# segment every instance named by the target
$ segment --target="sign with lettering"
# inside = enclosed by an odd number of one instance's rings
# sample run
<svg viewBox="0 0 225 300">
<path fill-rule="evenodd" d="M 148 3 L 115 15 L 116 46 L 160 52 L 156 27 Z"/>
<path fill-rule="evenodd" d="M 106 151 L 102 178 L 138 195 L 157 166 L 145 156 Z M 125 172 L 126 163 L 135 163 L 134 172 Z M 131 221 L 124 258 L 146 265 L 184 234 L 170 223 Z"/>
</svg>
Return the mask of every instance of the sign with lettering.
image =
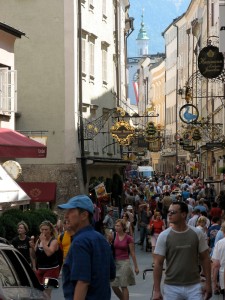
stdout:
<svg viewBox="0 0 225 300">
<path fill-rule="evenodd" d="M 224 59 L 223 55 L 220 51 L 219 53 L 219 48 L 211 45 L 208 46 L 203 48 L 200 52 L 198 58 L 198 67 L 201 74 L 206 78 L 215 78 L 219 76 L 222 72 L 224 68 Z"/>
<path fill-rule="evenodd" d="M 205 144 L 207 145 L 205 145 L 207 149 L 216 148 L 223 148 L 225 145 L 225 143 L 221 142 L 210 142 L 212 143 L 209 142 L 207 143 Z"/>
<path fill-rule="evenodd" d="M 183 150 L 192 152 L 193 151 L 195 150 L 195 146 L 189 145 L 183 145 Z"/>
<path fill-rule="evenodd" d="M 114 139 L 115 138 L 118 142 L 119 144 L 124 145 L 129 145 L 131 140 L 134 135 L 135 131 L 134 127 L 130 126 L 130 125 L 128 122 L 124 121 L 120 121 L 115 123 L 115 125 L 111 127 L 110 131 Z"/>
</svg>

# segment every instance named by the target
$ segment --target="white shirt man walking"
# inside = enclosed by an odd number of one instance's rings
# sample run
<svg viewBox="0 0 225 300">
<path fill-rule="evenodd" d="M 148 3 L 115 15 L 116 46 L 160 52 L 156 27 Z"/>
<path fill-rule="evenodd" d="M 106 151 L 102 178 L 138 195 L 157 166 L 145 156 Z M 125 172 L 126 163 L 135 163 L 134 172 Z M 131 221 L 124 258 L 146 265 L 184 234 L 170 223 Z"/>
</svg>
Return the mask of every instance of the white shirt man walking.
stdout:
<svg viewBox="0 0 225 300">
<path fill-rule="evenodd" d="M 186 220 L 188 212 L 188 208 L 186 204 L 182 202 L 174 202 L 169 208 L 168 212 L 170 227 L 159 235 L 154 254 L 155 259 L 154 276 L 154 287 L 153 300 L 179 300 L 183 299 L 188 300 L 205 300 L 210 299 L 212 295 L 211 280 L 211 272 L 209 252 L 207 243 L 203 234 L 199 229 L 187 225 Z M 204 295 L 203 297 L 202 287 L 200 282 L 199 265 L 199 261 L 201 264 L 206 278 Z M 160 285 L 162 277 L 163 264 L 166 258 L 166 274 L 164 284 L 164 292 L 163 297 L 161 292 Z"/>
</svg>

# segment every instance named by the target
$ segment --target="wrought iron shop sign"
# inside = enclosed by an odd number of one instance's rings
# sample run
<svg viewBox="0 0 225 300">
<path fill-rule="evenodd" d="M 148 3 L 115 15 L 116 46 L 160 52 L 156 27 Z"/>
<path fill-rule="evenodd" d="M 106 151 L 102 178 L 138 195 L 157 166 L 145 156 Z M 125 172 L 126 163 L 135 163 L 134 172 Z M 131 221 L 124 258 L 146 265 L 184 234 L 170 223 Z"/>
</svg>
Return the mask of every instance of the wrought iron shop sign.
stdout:
<svg viewBox="0 0 225 300">
<path fill-rule="evenodd" d="M 186 104 L 181 107 L 179 112 L 179 116 L 182 122 L 189 124 L 197 121 L 199 116 L 199 112 L 197 107 L 192 104 Z"/>
<path fill-rule="evenodd" d="M 198 58 L 198 67 L 201 74 L 206 78 L 215 78 L 219 76 L 222 72 L 224 68 L 224 59 L 223 55 L 220 51 L 219 53 L 219 48 L 211 45 L 208 46 L 203 48 L 200 52 Z"/>
<path fill-rule="evenodd" d="M 194 141 L 198 141 L 201 140 L 201 134 L 199 129 L 197 128 L 196 127 L 193 131 L 192 138 Z"/>
<path fill-rule="evenodd" d="M 195 146 L 189 145 L 183 145 L 183 150 L 192 152 L 193 151 L 195 150 Z"/>
<path fill-rule="evenodd" d="M 115 138 L 118 142 L 119 144 L 124 145 L 129 145 L 131 140 L 134 135 L 135 130 L 134 127 L 130 126 L 130 125 L 128 122 L 124 121 L 120 121 L 115 123 L 115 125 L 111 127 L 110 131 L 114 139 Z"/>
<path fill-rule="evenodd" d="M 206 143 L 205 147 L 207 148 L 205 149 L 220 148 L 224 148 L 225 147 L 225 143 L 221 142 L 210 142 L 212 143 L 208 142 L 210 143 Z"/>
<path fill-rule="evenodd" d="M 156 133 L 156 128 L 153 122 L 149 122 L 146 127 L 145 130 L 145 132 L 146 136 L 150 136 L 150 137 L 155 135 Z"/>
</svg>

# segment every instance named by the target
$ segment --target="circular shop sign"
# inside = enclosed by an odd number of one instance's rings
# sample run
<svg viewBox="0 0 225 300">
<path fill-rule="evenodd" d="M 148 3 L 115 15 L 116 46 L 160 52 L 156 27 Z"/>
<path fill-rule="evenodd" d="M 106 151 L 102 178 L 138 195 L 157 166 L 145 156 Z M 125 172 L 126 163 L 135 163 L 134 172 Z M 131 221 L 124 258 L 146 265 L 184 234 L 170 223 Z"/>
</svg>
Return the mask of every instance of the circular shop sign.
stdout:
<svg viewBox="0 0 225 300">
<path fill-rule="evenodd" d="M 222 53 L 220 52 L 218 47 L 213 46 L 209 45 L 211 46 L 204 47 L 200 52 L 198 58 L 198 67 L 201 74 L 206 78 L 215 78 L 219 76 L 222 72 L 224 68 L 224 58 Z"/>
<path fill-rule="evenodd" d="M 199 112 L 197 108 L 197 107 L 192 104 L 185 104 L 185 105 L 181 107 L 179 112 L 179 116 L 182 122 L 188 124 L 196 122 L 199 116 Z"/>
</svg>

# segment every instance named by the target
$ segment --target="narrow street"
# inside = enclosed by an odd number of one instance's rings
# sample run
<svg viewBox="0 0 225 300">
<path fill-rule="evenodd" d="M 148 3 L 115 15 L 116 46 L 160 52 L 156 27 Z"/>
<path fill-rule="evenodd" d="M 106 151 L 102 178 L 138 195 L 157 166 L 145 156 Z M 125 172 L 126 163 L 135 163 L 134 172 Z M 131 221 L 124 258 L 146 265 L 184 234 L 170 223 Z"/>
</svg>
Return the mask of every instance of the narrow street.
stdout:
<svg viewBox="0 0 225 300">
<path fill-rule="evenodd" d="M 130 300 L 150 300 L 152 295 L 153 281 L 153 274 L 152 272 L 148 272 L 147 271 L 145 280 L 143 280 L 143 271 L 146 269 L 151 268 L 152 262 L 152 255 L 150 252 L 146 252 L 141 250 L 139 245 L 135 245 L 135 250 L 140 272 L 138 276 L 136 276 L 136 285 L 134 286 L 129 287 L 130 296 Z M 60 286 L 59 288 L 52 291 L 52 295 L 51 299 L 54 300 L 60 300 L 64 299 L 61 284 L 61 277 L 60 280 Z M 222 296 L 219 296 L 215 295 L 210 299 L 215 300 L 222 300 Z M 111 299 L 114 300 L 118 300 L 118 299 L 112 291 L 112 295 Z M 138 242 L 139 232 L 138 234 L 137 232 L 135 241 Z"/>
</svg>

